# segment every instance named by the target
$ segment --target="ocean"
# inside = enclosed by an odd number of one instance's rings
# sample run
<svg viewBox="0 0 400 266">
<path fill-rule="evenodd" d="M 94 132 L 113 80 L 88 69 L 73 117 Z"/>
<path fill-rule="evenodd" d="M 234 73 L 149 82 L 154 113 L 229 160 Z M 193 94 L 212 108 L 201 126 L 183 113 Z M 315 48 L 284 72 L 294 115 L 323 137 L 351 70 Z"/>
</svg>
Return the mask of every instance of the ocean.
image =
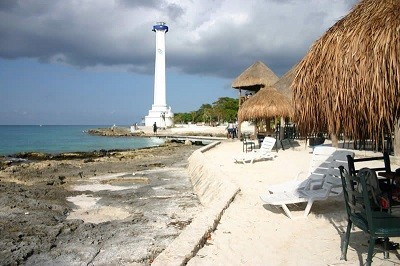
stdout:
<svg viewBox="0 0 400 266">
<path fill-rule="evenodd" d="M 21 152 L 44 152 L 54 154 L 66 152 L 87 152 L 104 149 L 106 150 L 115 149 L 133 149 L 157 146 L 163 143 L 163 139 L 156 137 L 115 137 L 93 136 L 88 134 L 87 130 L 92 129 L 109 127 L 110 126 L 87 125 L 45 125 L 41 126 L 37 125 L 23 125 L 19 126 L 13 125 L 0 125 L 0 155 L 10 155 Z"/>
</svg>

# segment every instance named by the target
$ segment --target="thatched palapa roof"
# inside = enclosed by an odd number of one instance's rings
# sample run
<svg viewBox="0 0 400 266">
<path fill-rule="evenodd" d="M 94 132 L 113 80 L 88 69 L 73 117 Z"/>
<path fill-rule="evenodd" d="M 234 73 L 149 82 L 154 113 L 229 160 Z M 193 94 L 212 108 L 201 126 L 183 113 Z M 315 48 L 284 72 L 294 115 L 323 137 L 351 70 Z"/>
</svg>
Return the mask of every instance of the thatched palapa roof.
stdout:
<svg viewBox="0 0 400 266">
<path fill-rule="evenodd" d="M 378 139 L 384 131 L 393 132 L 393 127 L 400 114 L 400 0 L 363 0 L 346 16 L 340 20 L 325 33 L 319 40 L 314 43 L 309 52 L 298 65 L 295 78 L 292 85 L 293 93 L 293 100 L 296 107 L 295 120 L 301 131 L 310 133 L 326 130 L 330 133 L 338 134 L 343 128 L 345 135 L 351 135 L 357 139 L 373 138 Z"/>
<path fill-rule="evenodd" d="M 285 96 L 292 102 L 292 94 L 293 96 L 291 85 L 293 81 L 295 76 L 295 72 L 297 65 L 295 65 L 276 82 L 273 86 L 275 88 L 281 93 Z"/>
<path fill-rule="evenodd" d="M 278 116 L 282 116 L 284 117 L 293 115 L 293 109 L 288 98 L 274 88 L 270 86 L 270 87 L 263 88 L 256 94 L 245 101 L 241 107 L 238 112 L 238 120 L 240 121 L 270 118 Z"/>
<path fill-rule="evenodd" d="M 258 91 L 260 88 L 265 87 L 272 85 L 278 81 L 279 79 L 263 62 L 257 61 L 238 76 L 232 83 L 232 88 L 243 89 L 253 91 Z"/>
</svg>

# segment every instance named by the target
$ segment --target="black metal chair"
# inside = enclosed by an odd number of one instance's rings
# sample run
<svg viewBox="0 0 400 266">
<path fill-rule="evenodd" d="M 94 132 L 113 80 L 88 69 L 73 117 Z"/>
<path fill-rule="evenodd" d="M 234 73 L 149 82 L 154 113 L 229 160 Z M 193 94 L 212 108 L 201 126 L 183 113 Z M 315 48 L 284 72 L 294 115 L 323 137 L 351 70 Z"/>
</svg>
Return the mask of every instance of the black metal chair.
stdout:
<svg viewBox="0 0 400 266">
<path fill-rule="evenodd" d="M 355 168 L 355 164 L 360 162 L 375 161 L 382 161 L 383 164 L 382 167 L 369 168 L 375 171 L 379 176 L 381 172 L 382 173 L 392 173 L 391 168 L 390 157 L 387 152 L 383 152 L 382 156 L 359 158 L 355 159 L 355 158 L 347 156 L 348 165 L 349 173 L 352 175 L 356 175 L 359 170 Z M 392 196 L 394 191 L 393 181 L 386 178 L 379 178 L 379 184 L 380 188 L 388 194 L 389 203 L 390 205 L 388 210 L 392 211 L 392 208 L 400 206 L 399 202 L 393 200 Z"/>
<path fill-rule="evenodd" d="M 380 171 L 391 172 L 390 158 L 388 153 L 384 152 L 381 156 L 374 157 L 360 158 L 356 159 L 352 157 L 347 156 L 348 162 L 348 168 L 351 175 L 355 175 L 358 171 L 355 167 L 355 163 L 358 162 L 374 161 L 378 160 L 379 161 L 383 161 L 384 166 L 383 167 L 371 168 L 369 169 L 376 171 L 376 172 Z"/>
<path fill-rule="evenodd" d="M 251 151 L 255 149 L 255 143 L 254 141 L 250 141 L 248 136 L 245 134 L 243 134 L 242 138 L 242 142 L 243 148 L 242 146 L 242 151 L 248 153 L 246 152 Z"/>
<path fill-rule="evenodd" d="M 367 260 L 367 265 L 371 265 L 375 243 L 378 238 L 383 238 L 384 240 L 385 258 L 389 257 L 387 252 L 389 242 L 388 237 L 400 237 L 400 217 L 394 216 L 387 212 L 382 212 L 378 210 L 373 206 L 372 199 L 376 197 L 374 189 L 370 180 L 372 173 L 375 174 L 373 170 L 365 168 L 361 170 L 355 175 L 351 175 L 345 170 L 343 166 L 340 166 L 341 177 L 348 218 L 348 223 L 346 233 L 342 247 L 342 254 L 341 259 L 347 260 L 346 257 L 352 225 L 356 226 L 369 235 L 369 240 Z"/>
</svg>

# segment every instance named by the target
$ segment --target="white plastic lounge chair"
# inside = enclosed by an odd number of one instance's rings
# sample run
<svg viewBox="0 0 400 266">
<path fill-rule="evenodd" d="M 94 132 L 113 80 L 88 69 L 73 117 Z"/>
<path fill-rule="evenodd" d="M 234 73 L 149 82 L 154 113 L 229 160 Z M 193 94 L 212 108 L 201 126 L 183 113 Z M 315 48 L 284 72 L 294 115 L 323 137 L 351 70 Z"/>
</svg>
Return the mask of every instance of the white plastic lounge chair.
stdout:
<svg viewBox="0 0 400 266">
<path fill-rule="evenodd" d="M 354 157 L 354 153 L 346 150 L 326 149 L 323 151 L 320 147 L 316 147 L 316 157 L 320 159 L 312 160 L 310 169 L 312 171 L 307 179 L 303 180 L 298 180 L 286 182 L 281 184 L 269 187 L 268 193 L 260 196 L 263 201 L 271 205 L 282 207 L 286 214 L 292 219 L 292 216 L 286 204 L 294 204 L 303 202 L 307 202 L 306 208 L 304 211 L 304 218 L 308 215 L 314 201 L 327 199 L 330 196 L 336 196 L 342 193 L 343 188 L 341 186 L 339 166 L 347 166 L 347 155 Z M 322 153 L 326 153 L 322 157 Z M 332 151 L 331 155 L 328 154 Z"/>
<path fill-rule="evenodd" d="M 354 153 L 350 151 L 344 150 L 337 150 L 336 148 L 327 146 L 319 146 L 315 147 L 309 169 L 308 173 L 301 172 L 292 180 L 278 184 L 269 186 L 267 188 L 268 193 L 275 193 L 279 192 L 290 191 L 300 188 L 308 187 L 310 190 L 313 187 L 321 187 L 324 177 L 328 174 L 339 177 L 340 176 L 339 165 L 345 165 L 347 169 L 347 155 L 354 157 Z M 306 178 L 304 179 L 304 175 Z"/>
<path fill-rule="evenodd" d="M 257 160 L 273 158 L 272 150 L 275 144 L 276 140 L 275 138 L 269 137 L 265 137 L 261 145 L 260 149 L 256 150 L 251 151 L 253 152 L 244 153 L 234 158 L 235 162 L 246 164 L 246 162 L 252 163 Z"/>
<path fill-rule="evenodd" d="M 338 177 L 326 176 L 323 183 L 321 188 L 315 189 L 306 189 L 302 188 L 291 191 L 282 192 L 278 193 L 260 195 L 260 198 L 267 204 L 281 207 L 289 218 L 292 219 L 294 218 L 289 209 L 287 205 L 300 203 L 307 202 L 303 215 L 303 217 L 307 217 L 309 213 L 314 202 L 320 200 L 325 200 L 331 196 L 336 196 L 340 194 L 341 190 L 337 192 L 338 189 L 342 188 Z"/>
</svg>

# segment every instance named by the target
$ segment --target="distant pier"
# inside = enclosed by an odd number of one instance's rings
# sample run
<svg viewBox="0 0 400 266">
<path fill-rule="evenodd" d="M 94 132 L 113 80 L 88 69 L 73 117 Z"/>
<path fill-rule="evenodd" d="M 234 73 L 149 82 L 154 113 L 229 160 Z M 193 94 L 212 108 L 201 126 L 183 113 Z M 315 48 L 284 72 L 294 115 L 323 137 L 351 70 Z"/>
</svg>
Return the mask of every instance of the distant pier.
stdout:
<svg viewBox="0 0 400 266">
<path fill-rule="evenodd" d="M 202 136 L 191 136 L 175 135 L 171 135 L 157 134 L 159 135 L 154 135 L 154 137 L 164 138 L 172 142 L 176 142 L 185 143 L 186 141 L 190 141 L 192 143 L 196 145 L 204 144 L 208 144 L 213 142 L 216 141 L 226 140 L 226 137 L 222 137 Z"/>
</svg>

